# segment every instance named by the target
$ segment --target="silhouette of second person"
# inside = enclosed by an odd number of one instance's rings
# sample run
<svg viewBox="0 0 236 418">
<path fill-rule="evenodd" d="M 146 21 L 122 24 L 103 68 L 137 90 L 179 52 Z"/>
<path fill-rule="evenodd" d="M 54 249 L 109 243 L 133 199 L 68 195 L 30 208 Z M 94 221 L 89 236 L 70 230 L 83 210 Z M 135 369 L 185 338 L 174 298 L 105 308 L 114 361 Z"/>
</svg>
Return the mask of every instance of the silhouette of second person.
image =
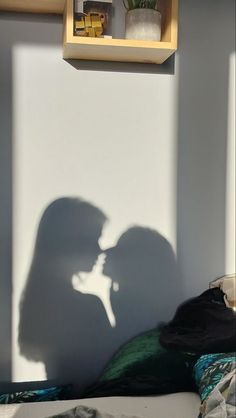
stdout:
<svg viewBox="0 0 236 418">
<path fill-rule="evenodd" d="M 106 260 L 103 271 L 105 275 L 112 278 L 113 284 L 111 288 L 111 304 L 116 321 L 116 327 L 114 330 L 113 345 L 118 346 L 133 337 L 142 332 L 157 326 L 158 324 L 171 318 L 177 304 L 181 299 L 181 290 L 178 278 L 177 264 L 174 252 L 171 245 L 163 236 L 153 229 L 139 226 L 133 226 L 121 235 L 117 243 L 113 248 L 106 250 Z"/>
</svg>

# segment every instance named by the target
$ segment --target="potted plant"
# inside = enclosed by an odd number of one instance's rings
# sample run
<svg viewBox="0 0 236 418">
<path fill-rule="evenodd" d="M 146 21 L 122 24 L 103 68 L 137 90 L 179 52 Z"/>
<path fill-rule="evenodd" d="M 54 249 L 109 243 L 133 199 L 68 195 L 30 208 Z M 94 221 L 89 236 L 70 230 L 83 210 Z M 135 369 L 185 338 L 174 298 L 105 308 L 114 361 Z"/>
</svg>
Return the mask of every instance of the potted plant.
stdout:
<svg viewBox="0 0 236 418">
<path fill-rule="evenodd" d="M 156 41 L 160 41 L 161 37 L 161 15 L 157 8 L 158 0 L 123 0 L 124 5 L 127 11 L 126 15 L 125 34 L 125 39 L 153 40 Z"/>
</svg>

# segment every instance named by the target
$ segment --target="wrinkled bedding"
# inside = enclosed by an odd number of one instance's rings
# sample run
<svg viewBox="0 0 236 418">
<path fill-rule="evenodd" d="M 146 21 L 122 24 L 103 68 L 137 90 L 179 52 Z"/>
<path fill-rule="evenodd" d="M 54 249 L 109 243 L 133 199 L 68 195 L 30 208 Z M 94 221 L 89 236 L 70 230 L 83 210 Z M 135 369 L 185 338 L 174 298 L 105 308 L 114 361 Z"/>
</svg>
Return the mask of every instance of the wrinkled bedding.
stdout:
<svg viewBox="0 0 236 418">
<path fill-rule="evenodd" d="M 202 413 L 200 417 L 205 418 L 236 418 L 236 378 L 235 371 L 236 373 L 235 367 L 231 372 L 226 375 L 216 386 L 211 393 L 202 406 Z"/>
<path fill-rule="evenodd" d="M 195 365 L 194 372 L 195 377 L 202 403 L 200 409 L 201 413 L 199 418 L 236 418 L 236 386 L 235 382 L 236 378 L 236 352 L 232 353 L 228 353 L 210 354 L 201 356 Z"/>
<path fill-rule="evenodd" d="M 123 415 L 125 414 L 112 415 L 108 413 L 100 411 L 96 409 L 90 407 L 84 406 L 81 405 L 63 413 L 59 414 L 49 417 L 50 418 L 142 418 L 132 415 L 133 416 Z"/>
<path fill-rule="evenodd" d="M 198 395 L 194 393 L 179 393 L 175 394 L 162 396 L 134 397 L 116 397 L 93 399 L 89 399 L 65 401 L 46 402 L 9 405 L 0 405 L 0 418 L 47 418 L 64 412 L 81 405 L 89 406 L 100 411 L 104 411 L 112 416 L 116 418 L 121 414 L 127 415 L 128 417 L 132 416 L 146 418 L 197 418 L 200 405 L 200 400 Z"/>
</svg>

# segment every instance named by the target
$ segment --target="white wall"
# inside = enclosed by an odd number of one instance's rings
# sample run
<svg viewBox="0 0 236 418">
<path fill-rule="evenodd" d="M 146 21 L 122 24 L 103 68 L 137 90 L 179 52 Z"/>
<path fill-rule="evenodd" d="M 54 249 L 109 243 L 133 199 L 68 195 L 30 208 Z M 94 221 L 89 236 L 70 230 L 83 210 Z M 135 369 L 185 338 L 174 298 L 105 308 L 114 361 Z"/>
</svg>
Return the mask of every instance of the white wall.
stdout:
<svg viewBox="0 0 236 418">
<path fill-rule="evenodd" d="M 233 245 L 234 239 L 234 227 L 233 220 L 235 216 L 233 201 L 234 190 L 230 173 L 235 173 L 233 158 L 233 145 L 235 138 L 233 127 L 235 123 L 234 112 L 235 91 L 233 87 L 234 80 L 233 63 L 235 59 L 235 2 L 206 1 L 208 2 L 181 1 L 181 8 L 182 23 L 180 27 L 178 115 L 178 176 L 177 209 L 178 213 L 177 230 L 177 250 L 181 271 L 181 275 L 184 279 L 186 294 L 190 295 L 199 291 L 199 286 L 203 287 L 205 282 L 235 269 Z"/>
<path fill-rule="evenodd" d="M 62 196 L 78 196 L 94 204 L 103 210 L 109 219 L 101 241 L 102 248 L 114 246 L 120 235 L 127 230 L 129 226 L 136 224 L 153 228 L 162 234 L 175 246 L 175 162 L 176 120 L 175 93 L 176 76 L 163 76 L 159 82 L 154 75 L 147 77 L 143 74 L 121 74 L 101 72 L 80 72 L 61 59 L 61 48 L 51 47 L 18 45 L 13 49 L 14 111 L 14 267 L 15 286 L 14 290 L 15 324 L 17 328 L 19 298 L 24 286 L 33 252 L 35 236 L 42 213 L 51 202 Z M 19 379 L 24 371 L 16 367 L 15 378 Z"/>
<path fill-rule="evenodd" d="M 44 379 L 45 373 L 43 365 L 30 362 L 20 355 L 18 344 L 19 303 L 31 263 L 38 226 L 43 213 L 50 203 L 63 196 L 81 197 L 104 211 L 109 220 L 100 241 L 101 247 L 105 249 L 115 245 L 121 234 L 134 224 L 152 228 L 167 239 L 176 255 L 176 284 L 170 286 L 167 276 L 163 288 L 172 295 L 173 310 L 180 300 L 204 290 L 210 281 L 221 274 L 235 270 L 233 257 L 234 237 L 230 224 L 234 218 L 233 198 L 231 198 L 234 168 L 231 152 L 234 140 L 234 101 L 232 90 L 234 75 L 229 63 L 233 66 L 234 30 L 233 16 L 234 2 L 228 0 L 227 5 L 210 0 L 199 2 L 181 1 L 180 20 L 180 48 L 176 57 L 174 74 L 168 74 L 169 66 L 158 67 L 109 64 L 96 70 L 96 64 L 73 65 L 61 59 L 61 24 L 60 19 L 26 16 L 3 15 L 0 22 L 0 47 L 8 66 L 1 63 L 0 71 L 1 105 L 5 111 L 2 115 L 3 127 L 1 134 L 1 154 L 12 139 L 12 158 L 6 157 L 13 166 L 13 293 L 5 284 L 2 291 L 13 304 L 12 380 L 17 381 Z M 151 314 L 147 326 L 152 327 L 161 319 L 167 319 L 172 313 L 165 300 L 157 297 L 161 313 L 159 318 Z M 5 243 L 4 252 L 8 248 L 11 226 L 5 209 L 0 224 Z M 1 186 L 2 195 L 11 184 L 8 174 L 9 169 L 5 166 Z M 9 283 L 10 275 L 9 258 L 2 260 L 8 275 L 2 273 L 3 283 Z M 95 294 L 106 292 L 101 282 L 92 281 L 91 287 Z M 139 310 L 140 319 L 145 316 L 145 306 Z M 154 290 L 150 285 L 149 296 L 152 302 Z M 4 329 L 9 343 L 9 326 Z M 12 104 L 5 101 L 12 93 Z M 164 259 L 160 264 L 160 271 L 164 271 Z M 6 203 L 11 204 L 10 197 L 6 195 Z M 199 18 L 203 28 L 199 31 Z"/>
</svg>

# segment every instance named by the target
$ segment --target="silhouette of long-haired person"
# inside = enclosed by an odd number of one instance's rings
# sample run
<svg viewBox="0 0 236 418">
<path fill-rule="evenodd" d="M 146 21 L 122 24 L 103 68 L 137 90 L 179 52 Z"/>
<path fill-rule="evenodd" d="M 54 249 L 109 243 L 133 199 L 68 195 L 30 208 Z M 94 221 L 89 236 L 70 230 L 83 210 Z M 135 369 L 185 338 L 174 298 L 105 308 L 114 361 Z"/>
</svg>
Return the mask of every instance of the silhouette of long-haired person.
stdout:
<svg viewBox="0 0 236 418">
<path fill-rule="evenodd" d="M 65 383 L 73 383 L 76 396 L 84 386 L 93 382 L 99 372 L 99 360 L 103 365 L 103 353 L 104 341 L 108 338 L 110 326 L 103 304 L 97 296 L 89 294 L 83 294 L 73 289 L 71 281 L 72 275 L 81 271 L 86 272 L 91 271 L 98 255 L 101 251 L 98 243 L 106 218 L 102 211 L 89 203 L 76 198 L 60 198 L 49 205 L 42 216 L 38 229 L 32 262 L 20 303 L 19 344 L 21 354 L 30 361 L 44 362 L 47 379 Z"/>
<path fill-rule="evenodd" d="M 118 346 L 134 336 L 149 329 L 153 328 L 162 322 L 170 319 L 178 303 L 181 299 L 181 286 L 179 280 L 175 255 L 171 245 L 166 239 L 155 230 L 139 226 L 133 226 L 121 235 L 115 247 L 106 250 L 106 261 L 104 267 L 104 274 L 112 278 L 113 284 L 111 288 L 111 304 L 116 321 L 116 327 L 114 330 L 113 344 Z"/>
</svg>

